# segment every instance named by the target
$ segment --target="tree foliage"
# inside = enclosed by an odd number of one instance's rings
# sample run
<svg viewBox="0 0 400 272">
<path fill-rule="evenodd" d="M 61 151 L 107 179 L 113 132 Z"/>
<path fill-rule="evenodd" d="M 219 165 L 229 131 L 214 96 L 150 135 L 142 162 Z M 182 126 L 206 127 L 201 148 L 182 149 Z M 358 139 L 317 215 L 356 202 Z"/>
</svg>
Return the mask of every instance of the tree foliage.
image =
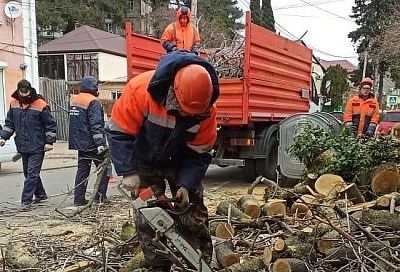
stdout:
<svg viewBox="0 0 400 272">
<path fill-rule="evenodd" d="M 48 29 L 52 31 L 60 31 L 64 33 L 74 30 L 76 25 L 87 25 L 104 30 L 105 24 L 105 19 L 112 19 L 115 24 L 122 27 L 125 17 L 125 13 L 127 9 L 127 0 L 60 0 L 56 1 L 46 0 L 37 0 L 36 4 L 37 22 L 39 29 Z"/>
<path fill-rule="evenodd" d="M 294 143 L 289 149 L 290 154 L 296 157 L 307 167 L 308 171 L 321 175 L 327 173 L 340 175 L 346 180 L 351 181 L 358 175 L 384 162 L 390 162 L 399 163 L 398 150 L 400 143 L 391 139 L 389 135 L 382 136 L 375 138 L 365 138 L 355 137 L 348 129 L 344 129 L 338 136 L 319 127 L 310 126 L 305 128 L 303 132 L 295 136 Z M 317 159 L 328 149 L 332 156 L 320 163 Z"/>
<path fill-rule="evenodd" d="M 271 0 L 262 0 L 262 3 L 260 7 L 260 1 L 258 0 L 250 0 L 250 9 L 252 13 L 252 18 L 254 23 L 259 25 L 274 32 L 276 32 L 275 26 L 275 21 L 273 12 L 271 4 Z"/>
<path fill-rule="evenodd" d="M 343 101 L 343 96 L 349 89 L 349 85 L 347 81 L 347 71 L 339 65 L 335 65 L 337 66 L 332 66 L 328 68 L 322 82 L 321 93 L 325 96 L 331 99 L 331 104 L 333 108 L 337 108 L 338 106 L 342 105 Z"/>
</svg>

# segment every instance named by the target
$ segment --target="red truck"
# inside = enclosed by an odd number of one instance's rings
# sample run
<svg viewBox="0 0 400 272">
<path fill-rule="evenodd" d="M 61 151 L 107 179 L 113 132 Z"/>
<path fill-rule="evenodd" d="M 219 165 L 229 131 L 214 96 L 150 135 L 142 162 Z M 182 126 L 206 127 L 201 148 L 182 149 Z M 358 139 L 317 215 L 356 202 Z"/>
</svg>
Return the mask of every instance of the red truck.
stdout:
<svg viewBox="0 0 400 272">
<path fill-rule="evenodd" d="M 220 90 L 221 94 L 217 101 L 218 137 L 213 162 L 220 166 L 236 165 L 244 168 L 247 179 L 252 180 L 258 175 L 262 175 L 272 179 L 276 178 L 276 172 L 278 161 L 278 140 L 279 122 L 296 113 L 308 112 L 310 103 L 311 89 L 312 50 L 299 43 L 289 40 L 251 22 L 251 14 L 247 11 L 245 27 L 244 56 L 243 78 L 220 79 Z M 161 56 L 165 54 L 159 40 L 141 35 L 132 32 L 131 23 L 126 24 L 126 40 L 128 71 L 128 79 L 142 72 L 155 68 Z"/>
</svg>

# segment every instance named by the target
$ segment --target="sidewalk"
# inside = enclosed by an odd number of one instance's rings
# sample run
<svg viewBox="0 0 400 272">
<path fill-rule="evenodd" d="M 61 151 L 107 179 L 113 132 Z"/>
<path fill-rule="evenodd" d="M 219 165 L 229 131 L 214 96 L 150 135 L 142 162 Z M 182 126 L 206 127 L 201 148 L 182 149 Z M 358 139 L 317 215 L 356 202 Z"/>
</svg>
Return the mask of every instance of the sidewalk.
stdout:
<svg viewBox="0 0 400 272">
<path fill-rule="evenodd" d="M 77 151 L 71 150 L 68 149 L 68 142 L 58 142 L 53 145 L 54 149 L 52 151 L 46 152 L 45 157 L 41 171 L 46 170 L 74 167 L 77 165 Z M 17 162 L 10 162 L 1 164 L 0 175 L 5 174 L 22 173 L 22 162 L 20 158 Z"/>
</svg>

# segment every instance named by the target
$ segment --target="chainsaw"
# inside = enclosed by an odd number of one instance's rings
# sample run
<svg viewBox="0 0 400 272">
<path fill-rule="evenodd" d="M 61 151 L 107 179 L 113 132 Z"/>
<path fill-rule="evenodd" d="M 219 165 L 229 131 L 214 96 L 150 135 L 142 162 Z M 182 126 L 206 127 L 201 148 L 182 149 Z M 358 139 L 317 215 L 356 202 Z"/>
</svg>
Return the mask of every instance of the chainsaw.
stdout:
<svg viewBox="0 0 400 272">
<path fill-rule="evenodd" d="M 123 188 L 123 184 L 119 182 L 118 189 L 119 191 L 137 211 L 141 214 L 152 229 L 156 232 L 156 236 L 153 240 L 153 242 L 156 247 L 156 252 L 165 256 L 180 268 L 185 269 L 185 265 L 181 260 L 174 252 L 174 247 L 179 254 L 190 266 L 195 268 L 195 271 L 204 272 L 212 272 L 212 270 L 208 264 L 202 259 L 202 254 L 200 250 L 196 250 L 175 230 L 174 221 L 169 213 L 178 214 L 172 210 L 174 209 L 173 203 L 178 201 L 175 199 L 171 199 L 164 195 L 164 193 L 154 186 L 143 189 L 140 190 L 138 198 L 132 199 Z M 163 236 L 167 242 L 163 244 Z"/>
</svg>

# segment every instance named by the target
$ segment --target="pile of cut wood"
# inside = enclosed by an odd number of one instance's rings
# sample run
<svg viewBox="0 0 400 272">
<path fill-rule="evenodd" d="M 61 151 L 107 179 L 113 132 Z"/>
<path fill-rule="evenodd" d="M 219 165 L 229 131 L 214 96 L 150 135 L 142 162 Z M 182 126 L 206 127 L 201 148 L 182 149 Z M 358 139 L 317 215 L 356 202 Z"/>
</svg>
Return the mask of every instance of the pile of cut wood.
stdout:
<svg viewBox="0 0 400 272">
<path fill-rule="evenodd" d="M 319 177 L 309 173 L 306 178 L 292 189 L 284 189 L 272 181 L 259 176 L 249 189 L 247 194 L 236 200 L 220 201 L 217 210 L 218 216 L 213 217 L 210 223 L 210 229 L 216 238 L 215 247 L 216 258 L 219 268 L 229 271 L 271 271 L 275 272 L 332 271 L 398 271 L 400 267 L 400 195 L 397 191 L 400 180 L 399 172 L 394 164 L 384 164 L 370 171 L 369 184 L 346 183 L 339 175 L 325 174 Z M 265 185 L 264 204 L 258 201 L 252 196 L 253 187 L 261 182 Z"/>
</svg>

